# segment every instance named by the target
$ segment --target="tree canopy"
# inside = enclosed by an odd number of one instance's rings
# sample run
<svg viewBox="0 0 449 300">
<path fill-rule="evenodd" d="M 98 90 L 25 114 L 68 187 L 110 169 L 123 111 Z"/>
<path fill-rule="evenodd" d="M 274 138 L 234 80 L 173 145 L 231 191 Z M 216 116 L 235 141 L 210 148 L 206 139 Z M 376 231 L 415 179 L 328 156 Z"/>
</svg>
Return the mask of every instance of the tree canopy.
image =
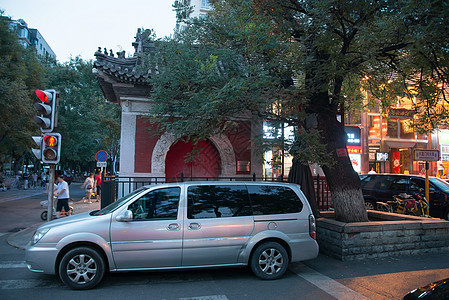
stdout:
<svg viewBox="0 0 449 300">
<path fill-rule="evenodd" d="M 311 0 L 211 0 L 213 10 L 208 17 L 200 19 L 186 19 L 189 28 L 172 40 L 156 42 L 155 50 L 148 57 L 152 70 L 153 97 L 156 104 L 152 110 L 156 120 L 163 123 L 163 129 L 192 137 L 203 138 L 218 130 L 226 130 L 233 120 L 245 114 L 253 117 L 278 119 L 297 126 L 298 133 L 295 153 L 304 161 L 319 162 L 322 166 L 332 193 L 337 219 L 348 221 L 367 221 L 358 175 L 353 171 L 348 156 L 338 149 L 346 149 L 346 136 L 343 125 L 337 119 L 337 115 L 344 106 L 355 105 L 362 108 L 361 86 L 383 97 L 378 98 L 386 113 L 392 101 L 400 96 L 412 98 L 418 116 L 416 125 L 428 132 L 447 118 L 446 108 L 437 108 L 436 101 L 446 100 L 443 95 L 448 82 L 447 69 L 449 4 L 443 1 L 388 0 L 365 1 Z M 317 153 L 313 148 L 320 148 L 319 157 L 306 155 Z M 181 18 L 189 15 L 178 11 L 177 15 Z"/>
<path fill-rule="evenodd" d="M 56 131 L 62 134 L 62 152 L 60 164 L 63 169 L 82 170 L 92 170 L 95 166 L 95 153 L 102 148 L 109 153 L 114 162 L 119 154 L 120 124 L 120 108 L 116 105 L 108 103 L 104 98 L 98 85 L 96 77 L 92 72 L 93 65 L 91 61 L 85 61 L 79 58 L 72 59 L 66 63 L 61 63 L 37 55 L 33 47 L 24 48 L 18 41 L 17 33 L 10 29 L 10 18 L 0 15 L 0 104 L 2 108 L 0 112 L 0 164 L 11 161 L 16 162 L 16 172 L 18 163 L 27 158 L 38 164 L 31 151 L 32 146 L 36 148 L 31 137 L 41 135 L 40 130 L 33 120 L 36 111 L 33 104 L 38 101 L 35 94 L 35 89 L 47 89 L 52 88 L 60 92 L 59 112 L 58 125 Z"/>
<path fill-rule="evenodd" d="M 33 96 L 34 90 L 45 84 L 45 77 L 42 75 L 44 71 L 39 60 L 31 48 L 25 48 L 19 44 L 16 33 L 9 27 L 10 19 L 6 17 L 1 12 L 0 17 L 0 104 L 1 108 L 0 113 L 0 161 L 18 160 L 24 157 L 25 153 L 29 152 L 33 142 L 31 136 L 37 134 L 38 130 L 33 120 L 34 107 L 33 106 Z"/>
</svg>

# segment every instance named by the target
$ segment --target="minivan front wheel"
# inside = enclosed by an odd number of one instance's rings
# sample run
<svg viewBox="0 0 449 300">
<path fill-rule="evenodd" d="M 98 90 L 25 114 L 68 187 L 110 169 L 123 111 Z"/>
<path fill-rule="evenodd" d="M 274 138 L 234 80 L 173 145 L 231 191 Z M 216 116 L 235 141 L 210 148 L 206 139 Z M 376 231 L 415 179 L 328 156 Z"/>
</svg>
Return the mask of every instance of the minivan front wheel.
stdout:
<svg viewBox="0 0 449 300">
<path fill-rule="evenodd" d="M 64 255 L 59 266 L 59 275 L 61 280 L 68 286 L 73 289 L 80 290 L 90 289 L 96 286 L 103 278 L 105 271 L 105 265 L 103 257 L 94 249 L 87 247 L 79 247 L 71 250 Z"/>
<path fill-rule="evenodd" d="M 265 280 L 272 280 L 280 278 L 286 271 L 288 266 L 289 260 L 287 252 L 279 243 L 273 242 L 268 242 L 260 245 L 256 248 L 252 256 L 250 263 L 251 268 L 254 274 L 258 277 Z"/>
</svg>

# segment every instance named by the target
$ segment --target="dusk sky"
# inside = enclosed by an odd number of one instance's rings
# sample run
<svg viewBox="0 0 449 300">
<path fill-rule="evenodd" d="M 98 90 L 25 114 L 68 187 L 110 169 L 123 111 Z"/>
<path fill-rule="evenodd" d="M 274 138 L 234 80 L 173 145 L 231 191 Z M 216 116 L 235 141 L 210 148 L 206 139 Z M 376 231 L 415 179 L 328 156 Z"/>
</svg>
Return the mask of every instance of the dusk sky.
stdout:
<svg viewBox="0 0 449 300">
<path fill-rule="evenodd" d="M 134 49 L 131 44 L 134 40 L 138 28 L 154 29 L 158 38 L 171 35 L 175 26 L 175 13 L 172 9 L 173 0 L 107 0 L 20 0 L 0 0 L 0 9 L 4 11 L 4 15 L 9 16 L 14 20 L 21 19 L 25 20 L 29 28 L 37 28 L 55 53 L 60 62 L 68 61 L 70 56 L 75 57 L 79 55 L 86 60 L 94 59 L 94 53 L 98 47 L 111 49 L 115 52 L 125 50 L 127 56 L 134 53 Z"/>
</svg>

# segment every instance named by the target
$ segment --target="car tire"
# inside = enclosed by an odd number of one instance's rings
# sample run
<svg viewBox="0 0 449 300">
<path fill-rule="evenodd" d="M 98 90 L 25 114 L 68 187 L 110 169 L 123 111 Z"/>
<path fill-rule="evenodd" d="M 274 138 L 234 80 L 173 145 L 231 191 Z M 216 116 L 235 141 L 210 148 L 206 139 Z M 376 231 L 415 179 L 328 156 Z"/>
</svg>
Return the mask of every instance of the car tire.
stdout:
<svg viewBox="0 0 449 300">
<path fill-rule="evenodd" d="M 288 254 L 284 247 L 278 243 L 274 242 L 267 242 L 260 245 L 255 249 L 251 258 L 250 266 L 254 274 L 258 277 L 264 280 L 274 280 L 282 277 L 288 268 L 289 260 Z"/>
<path fill-rule="evenodd" d="M 375 204 L 371 201 L 365 201 L 365 209 L 368 210 L 375 210 Z"/>
<path fill-rule="evenodd" d="M 48 215 L 47 211 L 43 211 L 41 214 L 41 216 L 40 216 L 43 221 L 47 221 L 47 215 Z"/>
<path fill-rule="evenodd" d="M 105 272 L 105 263 L 101 254 L 97 251 L 89 247 L 79 247 L 71 250 L 64 255 L 59 265 L 59 275 L 61 280 L 72 289 L 79 290 L 84 290 L 94 288 L 102 279 Z"/>
</svg>

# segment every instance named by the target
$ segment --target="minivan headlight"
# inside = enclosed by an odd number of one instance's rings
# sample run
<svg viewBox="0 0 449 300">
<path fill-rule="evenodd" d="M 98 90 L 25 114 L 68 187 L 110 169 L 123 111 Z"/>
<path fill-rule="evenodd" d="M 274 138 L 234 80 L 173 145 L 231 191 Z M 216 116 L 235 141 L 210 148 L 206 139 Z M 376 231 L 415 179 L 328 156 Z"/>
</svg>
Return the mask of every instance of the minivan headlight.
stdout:
<svg viewBox="0 0 449 300">
<path fill-rule="evenodd" d="M 46 228 L 44 229 L 40 229 L 36 231 L 32 239 L 31 243 L 32 245 L 36 244 L 39 240 L 41 240 L 44 235 L 48 232 L 50 228 Z"/>
</svg>

